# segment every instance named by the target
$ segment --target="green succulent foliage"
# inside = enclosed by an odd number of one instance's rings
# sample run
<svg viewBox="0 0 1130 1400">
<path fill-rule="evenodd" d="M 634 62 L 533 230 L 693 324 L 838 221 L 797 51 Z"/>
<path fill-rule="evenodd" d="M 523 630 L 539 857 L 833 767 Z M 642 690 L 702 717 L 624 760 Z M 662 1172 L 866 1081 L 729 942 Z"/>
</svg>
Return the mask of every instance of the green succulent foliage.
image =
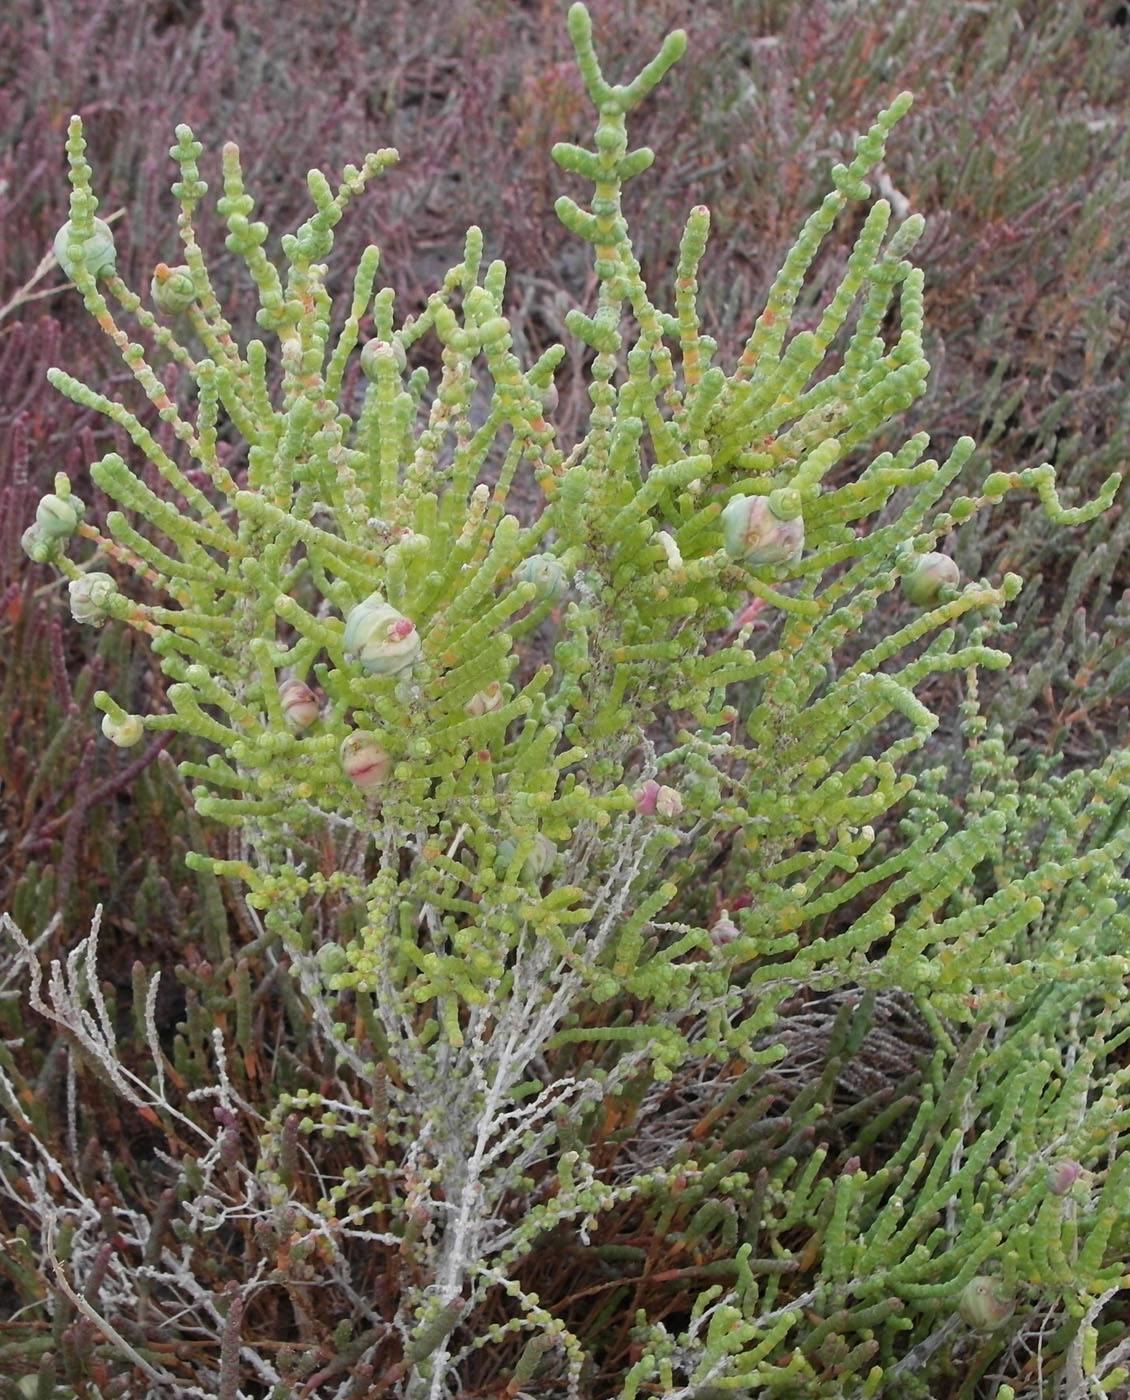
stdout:
<svg viewBox="0 0 1130 1400">
<path fill-rule="evenodd" d="M 569 28 L 597 123 L 591 148 L 559 143 L 553 158 L 593 187 L 586 206 L 563 194 L 557 215 L 593 248 L 597 304 L 567 316 L 573 342 L 521 364 L 506 313 L 506 268 L 484 261 L 478 230 L 420 313 L 399 318 L 368 248 L 341 316 L 327 288 L 334 226 L 396 153 L 379 151 L 332 183 L 317 170 L 307 177 L 314 211 L 271 262 L 234 145 L 225 147 L 219 211 L 259 293 L 262 340 L 235 343 L 195 237 L 201 146 L 183 125 L 174 144 L 183 257 L 176 306 L 205 352 L 198 357 L 106 266 L 91 266 L 95 201 L 78 117 L 69 126 L 71 276 L 180 447 L 170 455 L 129 408 L 56 369 L 51 383 L 125 429 L 137 451 L 92 463 L 94 483 L 117 503 L 103 536 L 58 489 L 31 543 L 60 565 L 80 623 L 122 622 L 146 634 L 168 680 L 167 707 L 133 717 L 106 691 L 94 697 L 115 743 L 170 729 L 207 742 L 212 755 L 180 763 L 199 815 L 237 832 L 238 854 L 193 856 L 200 874 L 240 884 L 256 949 L 278 949 L 345 1070 L 369 1085 L 373 1102 L 288 1089 L 265 1107 L 256 1178 L 271 1212 L 288 1210 L 302 1141 L 356 1141 L 359 1166 L 290 1220 L 313 1235 L 373 1239 L 411 1262 L 397 1314 L 405 1395 L 443 1395 L 479 1351 L 534 1333 L 578 1395 L 586 1348 L 519 1277 L 537 1241 L 568 1228 L 586 1243 L 599 1218 L 652 1201 L 669 1228 L 692 1200 L 688 1237 L 712 1241 L 714 1275 L 681 1325 L 641 1312 L 619 1395 L 878 1394 L 1005 1305 L 991 1335 L 1005 1339 L 1041 1296 L 1064 1313 L 1058 1350 L 1098 1377 L 1099 1310 L 1123 1280 L 1114 1242 L 1127 1234 L 1119 985 L 1125 974 L 1126 759 L 1028 791 L 970 707 L 965 724 L 975 783 L 959 812 L 929 771 L 916 788 L 907 763 L 938 725 L 920 691 L 1007 662 L 991 639 L 1021 580 L 961 580 L 941 545 L 1012 491 L 1034 490 L 1052 522 L 1085 524 L 1111 503 L 1117 476 L 1091 505 L 1063 508 L 1050 466 L 990 475 L 976 495 L 945 499 L 974 448 L 966 438 L 936 461 L 925 432 L 876 455 L 867 445 L 924 391 L 922 271 L 909 260 L 924 223 L 875 200 L 815 328 L 790 333 L 790 317 L 823 240 L 843 212 L 870 199 L 867 180 L 910 96 L 882 110 L 797 237 L 737 362 L 721 366 L 696 304 L 710 215 L 700 206 L 687 217 L 670 310 L 644 285 L 622 208 L 622 186 L 651 165 L 652 151 L 628 148 L 627 119 L 684 50 L 676 32 L 630 84 L 609 84 L 599 67 L 584 6 L 571 7 Z M 919 1009 L 935 1045 L 899 1146 L 882 1165 L 860 1162 L 901 1111 L 852 1128 L 838 1176 L 813 1132 L 834 1116 L 835 1068 L 790 1106 L 788 1131 L 761 1162 L 734 1118 L 737 1157 L 714 1146 L 609 1176 L 566 1124 L 707 1063 L 744 1085 L 774 1072 L 790 999 L 847 992 L 856 999 L 837 1032 L 844 1059 L 858 1052 L 875 1000 L 897 994 Z M 583 434 L 564 444 L 545 417 L 554 372 L 570 351 L 587 357 L 592 411 Z M 185 414 L 111 310 L 112 298 L 195 386 Z M 1093 1196 L 1056 1194 L 1046 1169 L 1067 1157 L 1098 1169 Z M 135 601 L 103 567 L 113 559 L 164 592 L 162 603 Z M 396 1228 L 368 1230 L 374 1181 L 397 1202 Z M 529 524 L 505 508 L 517 482 L 541 492 Z M 511 1318 L 476 1331 L 475 1311 L 497 1294 Z M 514 1365 L 513 1394 L 543 1359 L 524 1350 Z M 871 646 L 857 635 L 875 613 L 891 624 Z M 80 561 L 65 551 L 75 530 L 94 548 Z M 177 1073 L 200 1088 L 186 1052 Z"/>
</svg>

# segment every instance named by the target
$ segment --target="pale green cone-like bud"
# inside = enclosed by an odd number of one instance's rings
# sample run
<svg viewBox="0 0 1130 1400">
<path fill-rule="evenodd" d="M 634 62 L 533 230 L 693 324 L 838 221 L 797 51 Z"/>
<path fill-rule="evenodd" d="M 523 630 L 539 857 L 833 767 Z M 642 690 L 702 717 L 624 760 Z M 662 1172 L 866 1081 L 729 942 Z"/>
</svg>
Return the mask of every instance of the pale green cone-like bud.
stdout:
<svg viewBox="0 0 1130 1400">
<path fill-rule="evenodd" d="M 108 573 L 94 571 L 70 581 L 68 587 L 71 612 L 76 621 L 100 627 L 110 615 L 107 609 L 108 602 L 118 593 L 116 582 Z"/>
<path fill-rule="evenodd" d="M 75 273 L 80 268 L 80 261 L 95 278 L 111 275 L 115 271 L 116 252 L 112 230 L 105 221 L 95 218 L 93 222 L 93 233 L 90 238 L 83 240 L 76 237 L 73 225 L 68 221 L 56 234 L 53 244 L 54 254 L 66 275 L 73 280 Z"/>
<path fill-rule="evenodd" d="M 185 265 L 169 266 L 163 262 L 156 265 L 150 287 L 150 297 L 159 310 L 169 314 L 176 314 L 186 310 L 196 301 L 196 291 L 190 268 Z"/>
<path fill-rule="evenodd" d="M 85 505 L 78 497 L 71 495 L 65 496 L 53 493 L 44 496 L 37 506 L 35 522 L 41 536 L 51 539 L 64 539 L 70 537 L 81 523 L 85 510 Z"/>
<path fill-rule="evenodd" d="M 371 733 L 358 731 L 346 736 L 340 747 L 340 760 L 346 776 L 366 795 L 377 792 L 385 782 L 391 770 L 392 762 L 390 755 L 378 744 Z"/>
<path fill-rule="evenodd" d="M 917 560 L 913 569 L 902 577 L 902 587 L 907 598 L 917 606 L 928 607 L 939 601 L 943 588 L 956 588 L 960 580 L 960 572 L 954 560 L 945 554 L 934 552 L 922 555 Z"/>
<path fill-rule="evenodd" d="M 971 1279 L 962 1290 L 958 1300 L 957 1309 L 961 1317 L 971 1326 L 980 1331 L 993 1331 L 1005 1325 L 1013 1315 L 1015 1308 L 1015 1299 L 999 1279 L 989 1276 L 980 1275 Z"/>
<path fill-rule="evenodd" d="M 349 965 L 349 960 L 347 952 L 341 945 L 334 943 L 326 943 L 319 948 L 315 956 L 319 969 L 325 976 L 332 976 L 347 970 Z"/>
<path fill-rule="evenodd" d="M 555 382 L 551 379 L 546 385 L 538 388 L 536 392 L 545 414 L 553 413 L 559 402 L 559 394 Z"/>
<path fill-rule="evenodd" d="M 399 339 L 388 342 L 376 338 L 368 341 L 362 349 L 360 357 L 361 369 L 366 378 L 373 382 L 377 380 L 381 362 L 390 362 L 399 373 L 406 369 L 407 359 L 406 352 Z"/>
<path fill-rule="evenodd" d="M 39 1376 L 38 1373 L 23 1378 L 16 1383 L 15 1387 L 18 1394 L 26 1400 L 37 1400 L 41 1392 Z M 51 1395 L 52 1400 L 75 1400 L 75 1393 L 71 1388 L 55 1384 L 47 1393 Z"/>
<path fill-rule="evenodd" d="M 60 538 L 46 536 L 37 523 L 33 523 L 23 531 L 20 542 L 22 550 L 32 561 L 40 564 L 49 562 L 60 553 Z"/>
<path fill-rule="evenodd" d="M 320 711 L 317 699 L 313 691 L 301 681 L 291 679 L 279 686 L 279 694 L 284 717 L 289 728 L 295 732 L 308 727 L 319 718 Z"/>
<path fill-rule="evenodd" d="M 523 863 L 521 870 L 523 879 L 533 882 L 539 881 L 551 870 L 558 853 L 555 843 L 539 831 L 535 838 L 533 846 Z M 508 865 L 516 849 L 516 843 L 508 838 L 501 842 L 498 849 L 499 861 L 503 866 Z"/>
<path fill-rule="evenodd" d="M 358 658 L 363 670 L 370 674 L 396 674 L 411 667 L 420 651 L 420 640 L 414 624 L 386 602 L 380 593 L 375 592 L 352 609 L 346 620 L 344 639 L 346 648 Z"/>
<path fill-rule="evenodd" d="M 556 557 L 546 552 L 532 556 L 521 563 L 516 570 L 515 576 L 520 581 L 533 583 L 537 589 L 539 599 L 560 597 L 565 591 L 567 584 L 564 568 Z"/>
<path fill-rule="evenodd" d="M 539 880 L 550 871 L 557 857 L 557 848 L 554 842 L 539 832 L 532 850 L 523 865 L 523 872 L 528 878 Z"/>
<path fill-rule="evenodd" d="M 753 567 L 795 562 L 802 553 L 804 541 L 804 527 L 799 493 L 785 488 L 765 496 L 735 496 L 728 502 L 721 515 L 724 547 L 728 555 Z"/>
<path fill-rule="evenodd" d="M 121 720 L 116 720 L 112 714 L 105 714 L 102 719 L 101 726 L 104 736 L 119 747 L 126 748 L 135 746 L 142 738 L 144 731 L 142 719 L 135 715 L 127 715 Z"/>
</svg>

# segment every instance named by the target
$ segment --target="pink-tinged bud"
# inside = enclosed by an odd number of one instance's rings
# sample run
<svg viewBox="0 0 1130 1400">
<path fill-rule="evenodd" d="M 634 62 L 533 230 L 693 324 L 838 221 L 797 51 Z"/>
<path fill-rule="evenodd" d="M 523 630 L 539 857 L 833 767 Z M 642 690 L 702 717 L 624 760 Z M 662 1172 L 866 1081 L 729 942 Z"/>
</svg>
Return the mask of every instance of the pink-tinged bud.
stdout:
<svg viewBox="0 0 1130 1400">
<path fill-rule="evenodd" d="M 642 815 L 657 815 L 666 819 L 674 818 L 681 814 L 683 807 L 682 797 L 675 788 L 658 784 L 654 779 L 646 779 L 634 793 L 636 811 Z"/>
<path fill-rule="evenodd" d="M 391 770 L 392 762 L 390 755 L 377 744 L 372 734 L 359 731 L 346 736 L 340 747 L 340 760 L 346 776 L 367 796 L 379 790 L 386 780 Z"/>
<path fill-rule="evenodd" d="M 1005 1287 L 1001 1280 L 988 1276 L 976 1276 L 967 1283 L 959 1296 L 957 1309 L 961 1317 L 972 1327 L 980 1331 L 994 1331 L 1005 1325 L 1013 1316 L 1015 1309 L 1015 1298 Z"/>
<path fill-rule="evenodd" d="M 144 730 L 142 719 L 135 715 L 127 715 L 119 721 L 108 713 L 103 716 L 101 725 L 104 736 L 117 746 L 126 748 L 135 746 L 141 740 Z"/>
<path fill-rule="evenodd" d="M 740 930 L 724 910 L 709 930 L 711 941 L 715 946 L 724 946 L 732 942 L 740 936 Z"/>
<path fill-rule="evenodd" d="M 660 786 L 654 779 L 646 779 L 634 793 L 636 812 L 642 815 L 653 815 L 656 810 L 656 801 Z"/>
<path fill-rule="evenodd" d="M 1064 1196 L 1078 1180 L 1088 1175 L 1077 1161 L 1070 1159 L 1062 1159 L 1049 1165 L 1047 1172 L 1047 1183 L 1049 1191 L 1056 1196 Z"/>
<path fill-rule="evenodd" d="M 729 556 L 754 567 L 795 562 L 803 552 L 804 530 L 799 493 L 790 489 L 782 489 L 765 496 L 734 495 L 723 510 L 721 516 L 724 546 Z"/>
<path fill-rule="evenodd" d="M 938 602 L 943 588 L 956 588 L 960 580 L 960 572 L 955 562 L 945 554 L 935 552 L 924 554 L 918 558 L 914 568 L 902 577 L 902 587 L 907 598 L 917 606 L 928 607 Z"/>
<path fill-rule="evenodd" d="M 319 718 L 320 711 L 317 699 L 313 691 L 304 683 L 295 679 L 284 682 L 279 688 L 279 694 L 285 721 L 290 729 L 295 732 L 307 728 Z"/>
<path fill-rule="evenodd" d="M 465 713 L 472 717 L 478 717 L 498 710 L 503 704 L 503 695 L 501 683 L 495 680 L 471 697 L 464 706 Z"/>
<path fill-rule="evenodd" d="M 413 622 L 391 607 L 377 591 L 352 609 L 346 620 L 344 639 L 346 648 L 357 656 L 363 670 L 370 674 L 396 674 L 411 667 L 420 652 L 420 639 Z"/>
</svg>

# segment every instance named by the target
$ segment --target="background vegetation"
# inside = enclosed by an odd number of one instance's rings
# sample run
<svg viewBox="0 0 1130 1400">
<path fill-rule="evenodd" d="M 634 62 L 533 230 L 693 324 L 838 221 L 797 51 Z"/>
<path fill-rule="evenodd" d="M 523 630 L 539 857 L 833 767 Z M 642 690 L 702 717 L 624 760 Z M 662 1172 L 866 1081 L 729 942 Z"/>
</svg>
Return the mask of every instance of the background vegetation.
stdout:
<svg viewBox="0 0 1130 1400">
<path fill-rule="evenodd" d="M 0 25 L 0 905 L 33 937 L 62 911 L 41 952 L 60 956 L 103 904 L 102 965 L 125 1006 L 134 962 L 164 970 L 160 1021 L 191 1046 L 208 1014 L 247 1038 L 233 1076 L 241 1095 L 303 1084 L 291 1051 L 308 1049 L 286 976 L 248 951 L 237 902 L 217 879 L 185 869 L 183 852 L 205 841 L 220 855 L 227 835 L 201 832 L 161 740 L 128 758 L 99 741 L 88 697 L 110 674 L 157 698 L 164 681 L 121 628 L 93 634 L 67 626 L 62 588 L 18 551 L 19 536 L 56 470 L 66 470 L 98 518 L 108 507 L 84 474 L 87 461 L 121 445 L 116 429 L 48 389 L 43 370 L 54 363 L 111 393 L 123 370 L 48 256 L 52 234 L 66 217 L 63 141 L 69 113 L 82 112 L 106 212 L 118 210 L 119 271 L 138 287 L 175 248 L 167 152 L 175 122 L 188 121 L 207 148 L 203 173 L 215 190 L 221 141 L 238 141 L 249 186 L 276 236 L 305 214 L 304 170 L 336 168 L 379 145 L 396 145 L 402 162 L 363 196 L 333 250 L 344 288 L 365 242 L 377 242 L 401 311 L 413 308 L 459 254 L 470 222 L 511 269 L 511 327 L 532 353 L 564 338 L 564 311 L 592 293 L 586 250 L 555 221 L 553 199 L 568 183 L 546 155 L 553 140 L 579 140 L 588 117 L 558 4 L 454 0 L 342 5 L 192 0 L 51 0 L 7 9 Z M 705 202 L 714 214 L 699 303 L 727 355 L 739 348 L 784 254 L 855 134 L 903 87 L 917 95 L 876 184 L 896 208 L 923 212 L 929 227 L 915 258 L 927 269 L 926 348 L 935 374 L 899 435 L 925 425 L 940 456 L 965 432 L 981 443 L 962 483 L 1051 460 L 1068 503 L 1090 499 L 1105 476 L 1127 461 L 1130 345 L 1130 32 L 1125 5 L 1095 1 L 870 0 L 836 3 L 593 0 L 596 41 L 608 71 L 636 71 L 676 24 L 689 30 L 688 58 L 640 114 L 634 134 L 664 156 L 631 186 L 629 210 L 648 282 L 670 281 L 686 209 Z M 1019 572 L 1027 582 L 1004 641 L 1016 660 L 984 694 L 990 717 L 1001 722 L 1021 777 L 1053 753 L 1075 769 L 1095 764 L 1127 738 L 1128 516 L 1118 505 L 1088 528 L 1050 531 L 1039 512 L 1016 509 L 963 533 L 963 574 Z M 686 1304 L 676 1279 L 710 1266 L 710 1249 L 666 1224 L 626 1219 L 609 1226 L 649 1260 L 633 1290 L 601 1292 L 607 1260 L 532 1259 L 529 1285 L 600 1345 L 610 1376 L 632 1350 L 627 1325 L 646 1288 L 666 1292 L 660 1312 Z M 852 1041 L 857 1079 L 830 1073 L 839 1005 L 798 1009 L 789 1104 L 803 1088 L 833 1113 L 916 1072 L 927 1036 L 908 1009 L 893 1002 L 878 1011 L 879 1032 Z M 24 1110 L 47 1137 L 65 1122 L 61 1046 L 0 987 L 0 1055 L 29 1092 Z M 20 1317 L 35 1293 L 26 1262 L 9 1250 L 0 1274 L 0 1358 L 80 1349 L 82 1318 L 67 1318 L 46 1336 Z M 87 1153 L 93 1180 L 105 1154 L 128 1169 L 154 1146 L 148 1129 L 86 1075 L 81 1087 L 98 1113 Z M 682 1085 L 650 1105 L 665 1135 L 702 1133 L 700 1090 Z M 566 439 L 588 416 L 580 367 L 559 377 L 559 429 Z M 946 716 L 925 766 L 956 753 L 960 695 L 956 686 L 929 698 Z M 816 274 L 812 305 L 835 284 L 858 228 L 845 223 Z M 216 217 L 202 235 L 216 282 L 241 288 Z M 236 1276 L 253 1243 L 232 1239 L 204 1268 Z M 799 1118 L 789 1109 L 764 1150 L 795 1150 Z M 968 775 L 957 765 L 936 801 L 960 808 Z M 0 1196 L 5 1236 L 25 1228 L 17 1206 Z M 953 1375 L 952 1395 L 971 1395 L 969 1375 Z M 228 312 L 250 322 L 251 297 Z M 1116 1303 L 1106 1325 L 1130 1324 Z"/>
</svg>

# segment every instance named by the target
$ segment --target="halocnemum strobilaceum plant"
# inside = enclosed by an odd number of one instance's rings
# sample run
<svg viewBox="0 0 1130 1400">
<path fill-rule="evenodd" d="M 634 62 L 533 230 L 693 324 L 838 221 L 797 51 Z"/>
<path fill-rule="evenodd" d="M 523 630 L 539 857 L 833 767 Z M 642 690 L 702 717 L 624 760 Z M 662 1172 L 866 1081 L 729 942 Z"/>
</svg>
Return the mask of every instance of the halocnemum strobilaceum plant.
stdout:
<svg viewBox="0 0 1130 1400">
<path fill-rule="evenodd" d="M 1006 1089 L 981 1046 L 1045 986 L 1035 940 L 1050 880 L 1102 878 L 1108 901 L 1130 838 L 1112 826 L 1074 864 L 1037 859 L 996 890 L 975 883 L 1019 809 L 972 803 L 966 823 L 941 821 L 928 784 L 902 829 L 888 818 L 915 785 L 905 764 L 937 722 L 916 692 L 930 676 L 1004 664 L 988 638 L 1021 580 L 962 580 L 943 546 L 961 523 L 1020 485 L 1035 488 L 1053 520 L 1083 522 L 1110 502 L 1063 510 L 1049 468 L 991 477 L 977 498 L 946 495 L 973 447 L 963 439 L 938 463 L 919 432 L 896 453 L 868 454 L 868 439 L 923 389 L 922 274 L 908 259 L 924 223 L 872 203 L 842 277 L 813 328 L 791 333 L 790 313 L 823 237 L 866 186 L 908 95 L 883 110 L 796 239 L 738 362 L 719 366 L 695 299 L 710 215 L 689 211 L 670 310 L 643 283 L 621 207 L 622 187 L 654 158 L 628 144 L 626 120 L 684 49 L 678 32 L 630 84 L 601 75 L 584 6 L 573 6 L 568 25 L 598 119 L 592 146 L 557 145 L 557 163 L 593 187 L 586 206 L 563 194 L 557 214 L 594 251 L 596 305 L 569 313 L 570 341 L 523 365 L 512 348 L 503 265 L 483 265 L 479 232 L 420 313 L 399 318 L 369 247 L 340 315 L 328 290 L 335 224 L 394 152 L 308 182 L 315 210 L 270 260 L 234 145 L 224 148 L 220 212 L 259 292 L 264 340 L 233 340 L 195 234 L 201 145 L 177 128 L 179 263 L 156 270 L 149 306 L 119 279 L 99 228 L 78 117 L 70 124 L 71 216 L 61 242 L 77 288 L 137 379 L 137 411 L 55 369 L 54 385 L 117 423 L 133 446 L 91 464 L 94 485 L 119 504 L 99 527 L 60 477 L 25 536 L 31 557 L 59 565 L 77 622 L 145 632 L 169 682 L 164 702 L 142 712 L 120 688 L 96 695 L 108 739 L 129 747 L 148 729 L 185 731 L 212 749 L 179 765 L 200 815 L 235 833 L 227 859 L 197 852 L 195 864 L 243 890 L 247 954 L 290 969 L 294 1040 L 252 1100 L 232 1089 L 220 999 L 195 1061 L 167 1063 L 144 976 L 134 986 L 145 1073 L 117 1068 L 117 1030 L 99 998 L 93 935 L 45 985 L 29 942 L 12 933 L 32 980 L 30 1000 L 171 1143 L 160 1219 L 142 1209 L 122 1172 L 93 1202 L 75 1191 L 55 1298 L 86 1288 L 88 1355 L 66 1358 L 68 1380 L 159 1395 L 831 1395 L 872 1394 L 934 1351 L 936 1318 L 964 1346 L 970 1295 L 1014 1300 L 1018 1326 L 1043 1288 L 1081 1319 L 1117 1276 L 1107 1247 L 1126 1180 L 1119 1157 L 1085 1207 L 999 1151 L 1034 1093 L 1046 1131 L 1026 1121 L 1025 1162 L 1050 1145 L 1083 1163 L 1110 1103 L 1082 1104 L 1022 1054 Z M 838 1068 L 861 1052 L 870 1022 L 906 1004 L 934 1058 L 911 1065 L 921 1097 L 842 1100 Z M 786 1025 L 799 997 L 827 999 L 827 1069 L 788 1093 Z M 586 365 L 593 411 L 582 437 L 560 442 L 550 419 L 554 371 L 570 353 Z M 1103 940 L 1072 941 L 1053 920 L 1060 980 L 1107 988 L 1128 966 Z M 59 1165 L 25 1144 L 4 1165 L 12 1200 L 35 1199 L 48 1236 Z M 900 1196 L 875 1141 L 898 1124 L 907 1193 Z M 963 1153 L 972 1085 L 995 1125 Z M 531 524 L 505 510 L 516 482 L 542 496 Z M 890 624 L 878 645 L 857 645 L 860 622 L 877 610 Z M 416 360 L 426 344 L 442 363 L 437 384 Z M 1130 777 L 1113 764 L 1106 788 L 1130 792 Z M 965 725 L 988 755 L 973 705 Z"/>
</svg>

